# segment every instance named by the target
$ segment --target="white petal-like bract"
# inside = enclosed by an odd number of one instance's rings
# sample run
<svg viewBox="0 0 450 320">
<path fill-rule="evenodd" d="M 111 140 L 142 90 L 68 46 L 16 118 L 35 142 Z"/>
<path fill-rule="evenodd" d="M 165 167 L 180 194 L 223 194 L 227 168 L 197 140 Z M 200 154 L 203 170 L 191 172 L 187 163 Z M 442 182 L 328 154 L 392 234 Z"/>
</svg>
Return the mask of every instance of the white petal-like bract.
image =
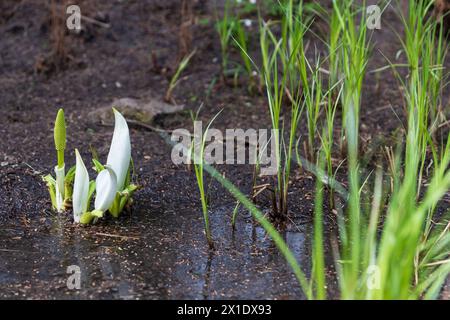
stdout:
<svg viewBox="0 0 450 320">
<path fill-rule="evenodd" d="M 117 191 L 122 191 L 125 186 L 124 185 L 131 159 L 131 147 L 129 131 L 127 123 L 125 119 L 120 112 L 113 108 L 115 119 L 115 125 L 114 132 L 110 149 L 107 160 L 107 164 L 113 169 L 116 175 L 117 179 Z"/>
<path fill-rule="evenodd" d="M 114 171 L 111 167 L 107 165 L 104 170 L 99 173 L 96 179 L 96 187 L 95 210 L 105 212 L 110 207 L 115 198 L 117 191 L 117 179 L 116 175 Z"/>
<path fill-rule="evenodd" d="M 76 158 L 76 166 L 72 199 L 73 207 L 74 221 L 79 223 L 81 215 L 87 211 L 88 204 L 89 182 L 89 177 L 88 172 L 80 155 L 77 149 L 75 150 Z"/>
</svg>

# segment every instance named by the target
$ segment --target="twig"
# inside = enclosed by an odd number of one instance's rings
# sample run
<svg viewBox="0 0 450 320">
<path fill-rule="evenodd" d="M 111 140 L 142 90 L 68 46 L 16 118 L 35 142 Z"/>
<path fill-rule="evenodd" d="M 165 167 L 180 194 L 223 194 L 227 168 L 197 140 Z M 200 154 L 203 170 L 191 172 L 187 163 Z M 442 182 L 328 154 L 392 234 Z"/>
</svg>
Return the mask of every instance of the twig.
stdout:
<svg viewBox="0 0 450 320">
<path fill-rule="evenodd" d="M 126 236 L 114 234 L 104 233 L 95 233 L 95 235 L 102 236 L 118 238 L 129 239 L 135 240 L 139 240 L 140 238 L 138 237 Z"/>
</svg>

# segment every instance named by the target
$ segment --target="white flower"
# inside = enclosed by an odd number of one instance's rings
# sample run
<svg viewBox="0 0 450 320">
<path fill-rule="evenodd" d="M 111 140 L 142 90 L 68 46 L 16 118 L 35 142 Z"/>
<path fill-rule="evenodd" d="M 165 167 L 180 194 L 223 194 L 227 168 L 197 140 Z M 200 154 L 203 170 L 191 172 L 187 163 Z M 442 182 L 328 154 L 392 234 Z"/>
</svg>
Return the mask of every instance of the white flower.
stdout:
<svg viewBox="0 0 450 320">
<path fill-rule="evenodd" d="M 79 223 L 81 215 L 87 211 L 88 204 L 89 182 L 89 177 L 88 172 L 80 155 L 77 149 L 75 150 L 76 158 L 76 168 L 74 181 L 73 198 L 73 207 L 74 221 Z"/>
<path fill-rule="evenodd" d="M 89 175 L 77 149 L 76 152 L 76 167 L 73 197 L 73 202 L 74 220 L 83 224 L 89 223 L 92 219 L 102 217 L 104 212 L 108 210 L 115 218 L 120 213 L 131 195 L 138 188 L 134 185 L 124 186 L 127 177 L 131 159 L 131 146 L 128 126 L 124 117 L 118 111 L 113 108 L 115 119 L 115 125 L 114 132 L 110 149 L 108 156 L 107 163 L 97 176 L 95 184 L 96 195 L 94 211 L 89 211 L 89 204 L 90 196 L 94 190 L 90 186 Z"/>
<path fill-rule="evenodd" d="M 107 165 L 110 166 L 116 175 L 117 179 L 117 191 L 121 191 L 125 188 L 124 184 L 128 171 L 130 165 L 131 157 L 131 146 L 128 126 L 126 120 L 117 110 L 113 108 L 115 119 L 115 126 L 111 145 L 107 160 Z"/>
<path fill-rule="evenodd" d="M 252 4 L 256 4 L 256 0 L 250 0 L 249 2 Z"/>
<path fill-rule="evenodd" d="M 114 200 L 117 190 L 117 178 L 115 173 L 111 167 L 107 165 L 104 170 L 100 172 L 96 179 L 96 189 L 95 210 L 104 212 L 109 208 Z"/>
<path fill-rule="evenodd" d="M 74 221 L 79 223 L 83 215 L 87 213 L 89 218 L 82 223 L 88 223 L 94 217 L 101 217 L 105 211 L 109 208 L 114 200 L 117 191 L 117 181 L 116 176 L 111 167 L 105 165 L 105 169 L 100 172 L 96 180 L 96 187 L 95 210 L 91 212 L 88 212 L 89 208 L 89 188 L 90 184 L 88 172 L 80 155 L 77 149 L 75 150 L 76 156 L 76 166 L 73 195 L 73 207 Z"/>
</svg>

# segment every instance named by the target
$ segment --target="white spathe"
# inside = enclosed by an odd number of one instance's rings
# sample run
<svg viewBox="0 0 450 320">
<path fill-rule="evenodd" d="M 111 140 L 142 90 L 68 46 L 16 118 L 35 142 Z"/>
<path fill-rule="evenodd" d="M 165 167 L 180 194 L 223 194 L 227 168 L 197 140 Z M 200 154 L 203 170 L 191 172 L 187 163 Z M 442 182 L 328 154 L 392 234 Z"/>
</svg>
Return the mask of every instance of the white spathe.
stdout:
<svg viewBox="0 0 450 320">
<path fill-rule="evenodd" d="M 56 195 L 56 208 L 58 212 L 60 212 L 64 211 L 64 189 L 65 169 L 65 165 L 61 167 L 56 166 L 54 170 L 55 171 L 56 179 L 55 191 Z"/>
<path fill-rule="evenodd" d="M 88 172 L 80 155 L 77 149 L 75 150 L 76 158 L 76 166 L 74 182 L 73 195 L 73 200 L 72 200 L 74 219 L 75 222 L 79 223 L 81 215 L 87 211 L 88 204 L 89 182 L 89 177 Z"/>
<path fill-rule="evenodd" d="M 111 167 L 107 165 L 104 170 L 99 173 L 96 179 L 96 191 L 95 206 L 95 210 L 104 212 L 110 207 L 116 195 L 117 189 L 117 178 L 115 173 Z"/>
<path fill-rule="evenodd" d="M 131 147 L 129 131 L 127 123 L 125 119 L 120 112 L 113 108 L 115 119 L 115 126 L 111 145 L 107 160 L 107 165 L 111 167 L 114 171 L 116 175 L 117 179 L 117 191 L 121 191 L 125 188 L 124 183 L 126 178 L 130 163 L 131 159 Z"/>
</svg>

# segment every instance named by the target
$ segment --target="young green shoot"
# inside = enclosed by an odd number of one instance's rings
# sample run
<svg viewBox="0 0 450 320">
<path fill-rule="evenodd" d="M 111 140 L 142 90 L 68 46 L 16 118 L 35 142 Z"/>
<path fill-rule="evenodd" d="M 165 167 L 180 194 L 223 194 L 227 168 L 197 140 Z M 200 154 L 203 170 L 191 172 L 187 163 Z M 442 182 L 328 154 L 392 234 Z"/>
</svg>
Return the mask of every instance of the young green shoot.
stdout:
<svg viewBox="0 0 450 320">
<path fill-rule="evenodd" d="M 64 166 L 64 153 L 66 146 L 66 127 L 64 113 L 63 109 L 59 109 L 57 115 L 55 122 L 54 130 L 54 134 L 55 148 L 57 152 L 57 158 L 58 168 L 63 168 Z"/>
<path fill-rule="evenodd" d="M 57 164 L 54 168 L 56 178 L 53 178 L 50 174 L 42 178 L 46 183 L 49 190 L 50 198 L 52 203 L 52 207 L 60 213 L 65 211 L 71 200 L 72 194 L 71 195 L 74 173 L 74 168 L 70 168 L 66 176 L 65 169 L 64 153 L 66 146 L 66 127 L 64 113 L 63 109 L 59 109 L 55 122 L 54 129 L 54 139 L 55 149 L 57 153 Z"/>
<path fill-rule="evenodd" d="M 172 101 L 172 93 L 175 88 L 178 84 L 179 82 L 179 78 L 181 74 L 187 67 L 191 59 L 195 54 L 197 50 L 194 50 L 188 55 L 183 58 L 179 64 L 175 73 L 172 77 L 165 95 L 165 101 L 169 102 Z"/>
<path fill-rule="evenodd" d="M 214 249 L 214 245 L 210 229 L 209 215 L 208 208 L 208 202 L 204 179 L 205 152 L 205 148 L 207 140 L 208 132 L 209 128 L 220 113 L 220 112 L 214 116 L 208 124 L 205 130 L 200 137 L 194 137 L 191 145 L 191 149 L 189 153 L 191 159 L 194 163 L 194 169 L 197 183 L 199 190 L 205 229 L 205 233 L 209 247 Z M 191 115 L 194 125 L 198 115 L 198 111 L 195 117 L 192 113 Z"/>
</svg>

